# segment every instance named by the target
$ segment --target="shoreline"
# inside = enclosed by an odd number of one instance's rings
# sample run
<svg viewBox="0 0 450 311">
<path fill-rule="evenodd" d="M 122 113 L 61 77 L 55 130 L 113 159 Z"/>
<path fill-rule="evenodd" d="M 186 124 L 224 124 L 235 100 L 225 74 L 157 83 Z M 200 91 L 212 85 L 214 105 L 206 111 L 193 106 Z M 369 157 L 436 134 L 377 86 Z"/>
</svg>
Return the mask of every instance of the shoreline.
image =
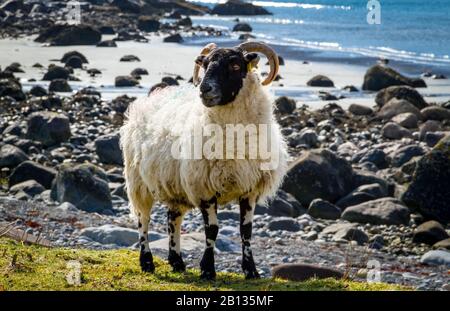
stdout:
<svg viewBox="0 0 450 311">
<path fill-rule="evenodd" d="M 74 46 L 44 47 L 40 44 L 33 41 L 33 37 L 0 40 L 0 66 L 5 67 L 11 63 L 17 61 L 21 63 L 25 72 L 17 74 L 25 90 L 29 90 L 32 86 L 37 85 L 48 87 L 49 82 L 41 80 L 49 63 L 59 64 L 58 60 L 66 52 L 76 50 L 87 56 L 89 63 L 85 65 L 85 69 L 94 68 L 101 70 L 102 74 L 94 78 L 89 77 L 86 70 L 75 70 L 75 76 L 82 82 L 68 81 L 74 92 L 86 86 L 92 86 L 102 93 L 103 99 L 110 100 L 120 95 L 126 94 L 130 96 L 145 96 L 150 88 L 157 83 L 165 76 L 175 76 L 180 75 L 183 79 L 180 83 L 187 83 L 192 74 L 193 62 L 199 51 L 199 45 L 190 43 L 162 43 L 162 36 L 149 36 L 149 43 L 140 43 L 131 41 L 117 42 L 118 48 L 100 48 L 93 46 Z M 323 61 L 312 61 L 305 64 L 299 60 L 293 59 L 291 54 L 285 54 L 275 46 L 275 48 L 285 60 L 285 66 L 280 66 L 281 80 L 272 84 L 270 89 L 274 97 L 287 96 L 296 99 L 299 105 L 306 104 L 312 109 L 318 109 L 330 102 L 336 102 L 346 110 L 351 103 L 358 103 L 370 107 L 374 106 L 374 97 L 377 92 L 366 92 L 360 90 L 367 67 L 360 65 Z M 450 100 L 450 79 L 437 80 L 426 78 L 427 88 L 416 89 L 430 102 L 440 102 Z M 143 68 L 148 70 L 149 75 L 143 75 L 139 87 L 114 87 L 114 78 L 121 75 L 129 75 L 134 68 Z M 335 88 L 325 87 L 310 87 L 305 84 L 309 79 L 318 74 L 328 76 L 335 84 Z M 333 101 L 325 101 L 319 98 L 319 91 L 325 91 L 337 97 L 346 97 Z M 140 62 L 119 62 L 121 56 L 132 54 L 140 57 Z M 341 89 L 348 85 L 355 85 L 359 92 L 348 92 Z M 268 71 L 263 58 L 260 63 L 260 72 Z M 32 67 L 34 63 L 41 63 L 45 68 L 36 68 Z M 114 36 L 103 36 L 104 41 L 110 39 Z M 30 83 L 29 79 L 37 80 Z"/>
</svg>

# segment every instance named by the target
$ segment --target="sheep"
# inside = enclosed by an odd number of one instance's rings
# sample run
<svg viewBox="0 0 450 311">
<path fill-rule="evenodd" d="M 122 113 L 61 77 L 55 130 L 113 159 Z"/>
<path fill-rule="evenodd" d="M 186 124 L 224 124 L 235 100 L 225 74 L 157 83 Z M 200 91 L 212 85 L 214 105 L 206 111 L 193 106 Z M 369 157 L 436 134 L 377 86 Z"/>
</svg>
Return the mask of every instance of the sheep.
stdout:
<svg viewBox="0 0 450 311">
<path fill-rule="evenodd" d="M 277 191 L 287 170 L 287 148 L 273 114 L 272 99 L 264 86 L 272 82 L 279 69 L 278 56 L 270 47 L 260 42 L 247 42 L 233 48 L 219 48 L 212 43 L 205 46 L 195 61 L 192 85 L 169 87 L 155 91 L 148 97 L 136 100 L 129 107 L 126 120 L 120 131 L 120 142 L 124 158 L 124 172 L 131 211 L 138 219 L 140 250 L 139 262 L 143 271 L 154 272 L 155 268 L 147 236 L 151 209 L 155 202 L 164 203 L 168 208 L 169 253 L 168 260 L 174 271 L 181 272 L 185 270 L 180 248 L 180 233 L 183 216 L 189 209 L 200 208 L 205 225 L 206 247 L 200 263 L 201 279 L 214 279 L 216 275 L 214 263 L 214 248 L 219 229 L 217 217 L 217 207 L 234 201 L 240 204 L 240 232 L 242 244 L 242 268 L 247 279 L 260 277 L 254 262 L 250 243 L 254 210 L 257 203 L 263 203 Z M 242 125 L 244 133 L 244 151 L 234 151 L 235 143 L 227 140 L 224 149 L 216 148 L 209 153 L 201 148 L 201 158 L 174 156 L 174 150 L 190 150 L 193 138 L 199 138 L 196 129 L 211 126 L 226 132 L 230 125 Z M 251 157 L 251 139 L 260 143 L 264 140 L 270 140 L 271 146 L 267 157 Z M 256 70 L 259 58 L 257 53 L 262 53 L 268 58 L 271 71 L 263 81 Z M 268 127 L 266 132 L 259 126 L 255 133 L 248 130 L 252 125 Z M 199 72 L 202 67 L 205 71 L 203 79 L 199 80 Z M 222 132 L 215 136 L 222 141 L 226 135 Z M 203 145 L 206 139 L 201 134 L 200 140 Z M 232 157 L 228 158 L 223 155 L 229 151 Z M 237 131 L 238 136 L 243 131 Z"/>
</svg>

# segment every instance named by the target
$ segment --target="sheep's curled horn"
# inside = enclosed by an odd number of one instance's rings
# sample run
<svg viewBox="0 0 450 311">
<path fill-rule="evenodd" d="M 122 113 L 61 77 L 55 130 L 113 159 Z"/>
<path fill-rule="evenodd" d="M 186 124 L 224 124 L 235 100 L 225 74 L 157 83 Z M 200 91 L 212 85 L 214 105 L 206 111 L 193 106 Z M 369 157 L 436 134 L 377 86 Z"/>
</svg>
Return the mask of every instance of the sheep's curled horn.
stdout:
<svg viewBox="0 0 450 311">
<path fill-rule="evenodd" d="M 248 53 L 252 52 L 256 52 L 264 54 L 267 58 L 269 62 L 270 68 L 270 72 L 267 77 L 262 83 L 262 85 L 267 85 L 271 83 L 276 77 L 279 69 L 279 61 L 278 57 L 276 53 L 272 48 L 265 44 L 260 42 L 246 42 L 239 45 L 238 48 Z M 199 64 L 195 64 L 193 75 L 193 82 L 196 87 L 200 83 L 199 76 L 198 77 L 201 66 Z M 217 48 L 217 45 L 213 43 L 210 43 L 203 48 L 200 55 L 206 55 L 210 54 L 213 50 Z"/>
</svg>

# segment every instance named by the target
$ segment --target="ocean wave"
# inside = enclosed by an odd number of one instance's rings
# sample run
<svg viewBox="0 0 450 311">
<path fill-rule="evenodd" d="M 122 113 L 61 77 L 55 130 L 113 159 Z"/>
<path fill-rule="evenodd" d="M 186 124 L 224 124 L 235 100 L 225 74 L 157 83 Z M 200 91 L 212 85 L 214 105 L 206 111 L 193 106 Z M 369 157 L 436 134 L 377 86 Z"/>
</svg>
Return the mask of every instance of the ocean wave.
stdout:
<svg viewBox="0 0 450 311">
<path fill-rule="evenodd" d="M 249 1 L 253 4 L 257 6 L 269 7 L 286 8 L 295 8 L 295 7 L 303 9 L 314 9 L 318 10 L 323 9 L 334 9 L 347 10 L 351 10 L 352 8 L 351 6 L 341 5 L 331 5 L 315 4 L 307 3 L 285 2 L 263 1 Z M 229 0 L 186 0 L 189 2 L 199 3 L 212 4 L 220 4 L 225 3 Z"/>
<path fill-rule="evenodd" d="M 239 17 L 240 22 L 254 23 L 269 24 L 303 24 L 306 22 L 303 20 L 285 18 L 265 17 Z M 234 22 L 235 17 L 225 16 L 212 16 L 206 15 L 208 16 L 191 16 L 191 19 L 196 22 L 209 21 L 215 21 L 213 20 L 219 21 Z"/>
</svg>

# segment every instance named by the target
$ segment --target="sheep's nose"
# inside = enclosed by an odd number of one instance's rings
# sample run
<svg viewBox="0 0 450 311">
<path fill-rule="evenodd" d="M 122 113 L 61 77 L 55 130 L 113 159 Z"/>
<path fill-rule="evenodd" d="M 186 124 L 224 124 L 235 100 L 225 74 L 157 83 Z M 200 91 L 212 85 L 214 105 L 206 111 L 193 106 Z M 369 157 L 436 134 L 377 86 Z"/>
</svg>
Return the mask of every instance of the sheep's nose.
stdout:
<svg viewBox="0 0 450 311">
<path fill-rule="evenodd" d="M 211 91 L 213 88 L 210 84 L 206 83 L 202 83 L 200 87 L 200 89 L 201 93 L 205 94 Z"/>
</svg>

